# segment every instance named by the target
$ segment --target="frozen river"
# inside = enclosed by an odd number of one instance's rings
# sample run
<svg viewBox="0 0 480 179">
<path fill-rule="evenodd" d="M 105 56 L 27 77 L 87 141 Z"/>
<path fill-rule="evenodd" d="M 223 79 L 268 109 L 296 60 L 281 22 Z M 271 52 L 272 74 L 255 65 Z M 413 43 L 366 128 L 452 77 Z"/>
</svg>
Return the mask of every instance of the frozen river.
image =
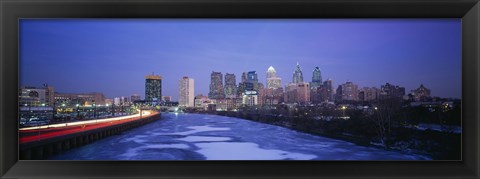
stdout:
<svg viewBox="0 0 480 179">
<path fill-rule="evenodd" d="M 68 151 L 50 158 L 54 160 L 428 160 L 429 158 L 423 156 L 383 150 L 378 148 L 359 146 L 352 143 L 298 132 L 285 128 L 236 118 L 212 115 L 198 114 L 182 114 L 164 113 L 161 120 L 101 140 L 85 146 Z"/>
</svg>

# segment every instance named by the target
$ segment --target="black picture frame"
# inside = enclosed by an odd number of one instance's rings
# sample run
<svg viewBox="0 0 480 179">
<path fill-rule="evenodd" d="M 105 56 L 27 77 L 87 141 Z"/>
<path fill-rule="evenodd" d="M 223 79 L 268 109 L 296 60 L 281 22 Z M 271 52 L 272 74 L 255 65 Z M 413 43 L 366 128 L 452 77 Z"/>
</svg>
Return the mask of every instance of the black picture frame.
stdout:
<svg viewBox="0 0 480 179">
<path fill-rule="evenodd" d="M 480 44 L 480 4 L 478 0 L 338 0 L 219 0 L 144 0 L 140 1 L 130 0 L 95 1 L 91 0 L 0 0 L 1 33 L 0 72 L 0 175 L 4 178 L 178 178 L 200 177 L 205 178 L 302 178 L 384 178 L 388 177 L 403 178 L 480 178 L 479 164 L 480 136 L 479 114 L 480 110 L 479 80 Z M 18 104 L 18 94 L 18 18 L 462 18 L 462 24 L 462 161 L 331 161 L 212 161 L 125 161 L 18 161 L 18 149 L 17 118 Z"/>
</svg>

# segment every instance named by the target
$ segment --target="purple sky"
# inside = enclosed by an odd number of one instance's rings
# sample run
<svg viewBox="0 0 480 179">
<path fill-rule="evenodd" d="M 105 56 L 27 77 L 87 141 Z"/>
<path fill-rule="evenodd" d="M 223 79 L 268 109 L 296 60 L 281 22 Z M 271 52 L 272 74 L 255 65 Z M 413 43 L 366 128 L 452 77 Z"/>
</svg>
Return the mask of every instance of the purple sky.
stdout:
<svg viewBox="0 0 480 179">
<path fill-rule="evenodd" d="M 220 20 L 112 19 L 63 19 L 22 19 L 20 23 L 20 85 L 35 86 L 39 87 L 44 83 L 54 86 L 56 92 L 103 92 L 107 97 L 128 96 L 137 93 L 144 97 L 144 76 L 153 72 L 162 76 L 163 94 L 178 99 L 178 80 L 185 75 L 195 79 L 195 94 L 208 94 L 211 71 L 234 73 L 240 83 L 241 72 L 256 70 L 260 81 L 265 84 L 267 68 L 271 65 L 275 68 L 284 85 L 291 82 L 296 63 L 300 63 L 305 81 L 310 81 L 315 66 L 319 66 L 324 80 L 331 77 L 335 87 L 347 81 L 352 81 L 360 87 L 379 87 L 387 82 L 405 87 L 407 92 L 423 84 L 432 90 L 433 96 L 461 98 L 461 19 L 329 19 L 307 20 L 242 20 L 226 19 Z"/>
</svg>

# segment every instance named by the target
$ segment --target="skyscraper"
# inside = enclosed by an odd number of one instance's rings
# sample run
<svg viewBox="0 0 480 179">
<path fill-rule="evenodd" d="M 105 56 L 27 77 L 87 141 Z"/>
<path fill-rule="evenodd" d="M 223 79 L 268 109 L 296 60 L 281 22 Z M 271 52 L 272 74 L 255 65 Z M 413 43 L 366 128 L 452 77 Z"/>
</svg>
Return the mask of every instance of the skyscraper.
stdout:
<svg viewBox="0 0 480 179">
<path fill-rule="evenodd" d="M 321 72 L 319 68 L 320 67 L 315 67 L 314 72 L 313 70 L 312 81 L 310 84 L 310 87 L 313 89 L 321 86 L 322 84 L 322 79 Z"/>
<path fill-rule="evenodd" d="M 292 83 L 296 83 L 294 84 L 304 82 L 303 78 L 303 74 L 300 67 L 299 63 L 297 62 L 296 68 L 294 72 L 293 73 L 293 78 Z"/>
<path fill-rule="evenodd" d="M 224 90 L 226 99 L 227 98 L 235 98 L 237 94 L 236 78 L 234 74 L 232 74 L 226 73 L 225 78 L 225 85 Z"/>
<path fill-rule="evenodd" d="M 270 66 L 267 71 L 267 89 L 276 89 L 281 87 L 281 78 L 279 78 L 276 74 L 276 73 L 275 69 L 271 66 Z"/>
<path fill-rule="evenodd" d="M 342 100 L 353 101 L 357 101 L 358 99 L 358 87 L 357 85 L 352 83 L 353 82 L 345 82 L 347 83 L 340 85 L 338 90 L 337 88 L 337 95 L 340 95 L 339 99 L 340 98 Z M 340 94 L 338 93 L 340 92 Z M 339 90 L 340 88 L 340 91 Z"/>
<path fill-rule="evenodd" d="M 378 88 L 374 87 L 365 87 L 361 89 L 360 88 L 358 97 L 360 101 L 370 101 L 377 100 L 378 95 L 380 90 Z"/>
<path fill-rule="evenodd" d="M 249 91 L 254 91 L 258 92 L 258 76 L 256 72 L 257 71 L 249 71 L 247 74 L 246 86 L 246 90 Z"/>
<path fill-rule="evenodd" d="M 384 84 L 386 85 L 381 85 L 381 89 L 379 96 L 380 99 L 387 99 L 398 98 L 402 98 L 405 94 L 405 89 L 406 88 L 402 87 L 388 83 Z"/>
<path fill-rule="evenodd" d="M 153 75 L 147 75 L 145 78 L 145 100 L 148 102 L 156 102 L 160 100 L 161 100 L 162 94 L 162 87 L 161 83 L 162 81 L 162 77 L 157 75 L 151 74 Z"/>
<path fill-rule="evenodd" d="M 333 87 L 333 80 L 329 78 L 328 80 L 327 78 L 327 80 L 323 82 L 323 86 L 325 87 L 326 91 L 327 92 L 325 98 L 327 99 L 325 100 L 329 100 L 333 101 L 334 99 L 334 95 L 333 97 L 334 92 Z"/>
<path fill-rule="evenodd" d="M 194 79 L 193 79 L 186 76 L 179 80 L 179 106 L 186 107 L 194 107 L 194 102 L 195 98 L 194 93 Z"/>
<path fill-rule="evenodd" d="M 212 71 L 211 76 L 210 91 L 209 89 L 208 97 L 211 99 L 221 99 L 225 98 L 225 96 L 223 86 L 223 76 L 221 72 L 216 72 Z"/>
<path fill-rule="evenodd" d="M 237 96 L 242 97 L 244 92 L 245 92 L 246 88 L 247 74 L 248 73 L 244 72 L 242 74 L 241 81 L 238 86 L 237 92 Z"/>
</svg>

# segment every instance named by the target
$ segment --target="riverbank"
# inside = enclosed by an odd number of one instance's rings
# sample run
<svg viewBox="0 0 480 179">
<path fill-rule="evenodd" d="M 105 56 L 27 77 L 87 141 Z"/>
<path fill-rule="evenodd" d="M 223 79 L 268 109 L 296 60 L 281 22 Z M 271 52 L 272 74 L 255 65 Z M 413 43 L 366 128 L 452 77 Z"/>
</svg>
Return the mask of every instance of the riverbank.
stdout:
<svg viewBox="0 0 480 179">
<path fill-rule="evenodd" d="M 192 112 L 194 113 L 209 114 L 223 116 L 234 117 L 257 122 L 284 127 L 289 129 L 314 135 L 336 139 L 350 142 L 362 146 L 380 148 L 386 150 L 390 150 L 427 156 L 436 160 L 456 160 L 460 159 L 461 149 L 461 134 L 455 133 L 448 133 L 431 130 L 417 130 L 409 128 L 394 128 L 392 134 L 389 146 L 381 144 L 374 140 L 376 134 L 366 124 L 368 121 L 356 119 L 344 120 L 333 120 L 329 121 L 304 118 L 297 117 L 266 114 L 255 114 L 243 112 L 225 111 L 214 111 L 212 112 Z"/>
</svg>

